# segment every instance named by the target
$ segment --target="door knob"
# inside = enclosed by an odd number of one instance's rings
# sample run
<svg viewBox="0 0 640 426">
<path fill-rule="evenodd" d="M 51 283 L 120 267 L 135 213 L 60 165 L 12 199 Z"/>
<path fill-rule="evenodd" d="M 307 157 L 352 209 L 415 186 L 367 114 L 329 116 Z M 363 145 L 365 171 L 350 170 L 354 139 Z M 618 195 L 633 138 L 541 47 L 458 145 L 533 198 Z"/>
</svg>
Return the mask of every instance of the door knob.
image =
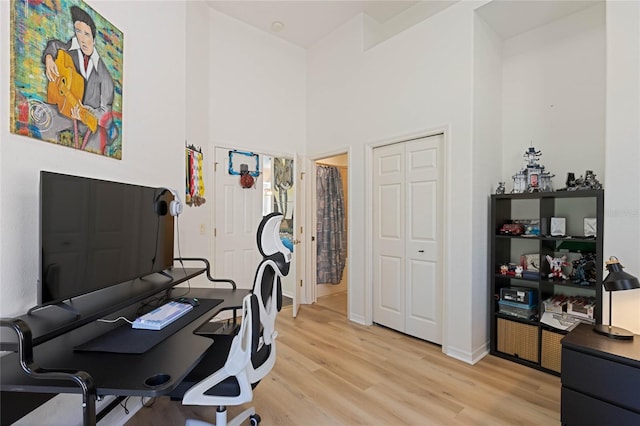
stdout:
<svg viewBox="0 0 640 426">
<path fill-rule="evenodd" d="M 297 239 L 294 239 L 292 243 L 295 245 L 297 245 L 297 244 L 301 243 L 301 241 Z"/>
</svg>

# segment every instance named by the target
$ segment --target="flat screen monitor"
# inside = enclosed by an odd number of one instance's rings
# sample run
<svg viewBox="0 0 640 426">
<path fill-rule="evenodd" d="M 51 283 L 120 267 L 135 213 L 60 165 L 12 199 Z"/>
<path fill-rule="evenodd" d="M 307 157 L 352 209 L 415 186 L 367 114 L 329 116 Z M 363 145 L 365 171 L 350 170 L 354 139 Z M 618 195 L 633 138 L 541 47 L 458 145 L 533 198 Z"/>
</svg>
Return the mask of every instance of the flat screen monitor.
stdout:
<svg viewBox="0 0 640 426">
<path fill-rule="evenodd" d="M 173 217 L 157 206 L 161 203 L 170 201 L 171 194 L 162 188 L 156 188 L 42 171 L 40 175 L 40 223 L 41 267 L 38 303 L 42 306 L 61 302 L 90 292 L 126 282 L 168 269 L 173 263 L 174 231 Z"/>
</svg>

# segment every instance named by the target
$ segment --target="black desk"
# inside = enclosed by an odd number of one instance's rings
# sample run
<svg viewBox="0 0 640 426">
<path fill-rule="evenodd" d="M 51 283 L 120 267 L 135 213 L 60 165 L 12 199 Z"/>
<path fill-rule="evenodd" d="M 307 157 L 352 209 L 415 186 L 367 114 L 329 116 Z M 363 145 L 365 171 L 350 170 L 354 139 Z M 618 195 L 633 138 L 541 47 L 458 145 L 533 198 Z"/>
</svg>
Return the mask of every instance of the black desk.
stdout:
<svg viewBox="0 0 640 426">
<path fill-rule="evenodd" d="M 562 385 L 561 424 L 586 426 L 591 425 L 640 425 L 640 335 L 636 335 L 632 341 L 616 340 L 595 333 L 590 325 L 581 324 L 562 339 L 562 370 L 561 377 Z"/>
<path fill-rule="evenodd" d="M 214 343 L 212 338 L 194 335 L 194 330 L 222 311 L 241 307 L 243 297 L 250 291 L 246 290 L 191 288 L 187 297 L 223 299 L 222 303 L 209 311 L 204 311 L 197 318 L 144 354 L 122 354 L 74 351 L 74 347 L 119 325 L 99 323 L 94 320 L 104 317 L 113 318 L 122 315 L 133 320 L 139 302 L 159 292 L 167 290 L 191 277 L 201 274 L 205 270 L 195 269 L 182 270 L 174 269 L 171 283 L 166 277 L 153 276 L 140 283 L 128 284 L 105 293 L 97 300 L 80 300 L 74 305 L 82 313 L 78 318 L 56 307 L 48 307 L 31 315 L 21 317 L 33 331 L 33 359 L 41 368 L 83 370 L 93 378 L 97 395 L 145 396 L 150 397 L 169 394 L 197 364 Z M 80 387 L 71 381 L 34 379 L 26 375 L 20 368 L 18 352 L 1 357 L 0 363 L 1 391 L 6 392 L 63 393 L 82 393 Z M 5 332 L 10 330 L 3 330 L 3 350 L 16 348 Z M 181 287 L 173 289 L 172 296 L 181 296 L 188 288 Z"/>
</svg>

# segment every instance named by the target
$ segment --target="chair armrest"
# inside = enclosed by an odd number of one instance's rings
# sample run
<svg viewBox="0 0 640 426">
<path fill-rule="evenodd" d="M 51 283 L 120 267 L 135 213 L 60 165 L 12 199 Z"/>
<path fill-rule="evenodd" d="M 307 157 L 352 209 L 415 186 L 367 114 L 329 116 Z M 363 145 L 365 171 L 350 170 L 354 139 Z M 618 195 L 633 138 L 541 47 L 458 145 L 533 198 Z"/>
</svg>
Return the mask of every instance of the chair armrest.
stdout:
<svg viewBox="0 0 640 426">
<path fill-rule="evenodd" d="M 234 280 L 228 279 L 213 278 L 210 273 L 210 264 L 208 260 L 204 258 L 193 258 L 182 257 L 178 258 L 174 258 L 174 261 L 177 261 L 181 263 L 184 261 L 200 261 L 204 263 L 206 268 L 206 276 L 209 281 L 214 282 L 225 282 L 231 284 L 233 290 L 237 289 L 236 288 L 236 284 Z"/>
</svg>

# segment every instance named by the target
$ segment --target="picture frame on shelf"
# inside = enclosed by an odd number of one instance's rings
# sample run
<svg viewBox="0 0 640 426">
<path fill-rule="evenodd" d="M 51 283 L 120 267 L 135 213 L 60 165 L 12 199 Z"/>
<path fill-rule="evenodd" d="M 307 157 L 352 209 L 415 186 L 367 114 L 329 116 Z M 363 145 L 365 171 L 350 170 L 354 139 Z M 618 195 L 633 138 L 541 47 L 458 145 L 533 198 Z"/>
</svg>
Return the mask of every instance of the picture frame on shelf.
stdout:
<svg viewBox="0 0 640 426">
<path fill-rule="evenodd" d="M 550 235 L 556 237 L 562 237 L 566 236 L 566 218 L 562 217 L 552 217 L 550 222 Z"/>
<path fill-rule="evenodd" d="M 583 220 L 583 228 L 584 236 L 587 237 L 595 237 L 597 234 L 597 218 L 591 218 L 593 217 L 588 218 L 586 216 Z"/>
</svg>

